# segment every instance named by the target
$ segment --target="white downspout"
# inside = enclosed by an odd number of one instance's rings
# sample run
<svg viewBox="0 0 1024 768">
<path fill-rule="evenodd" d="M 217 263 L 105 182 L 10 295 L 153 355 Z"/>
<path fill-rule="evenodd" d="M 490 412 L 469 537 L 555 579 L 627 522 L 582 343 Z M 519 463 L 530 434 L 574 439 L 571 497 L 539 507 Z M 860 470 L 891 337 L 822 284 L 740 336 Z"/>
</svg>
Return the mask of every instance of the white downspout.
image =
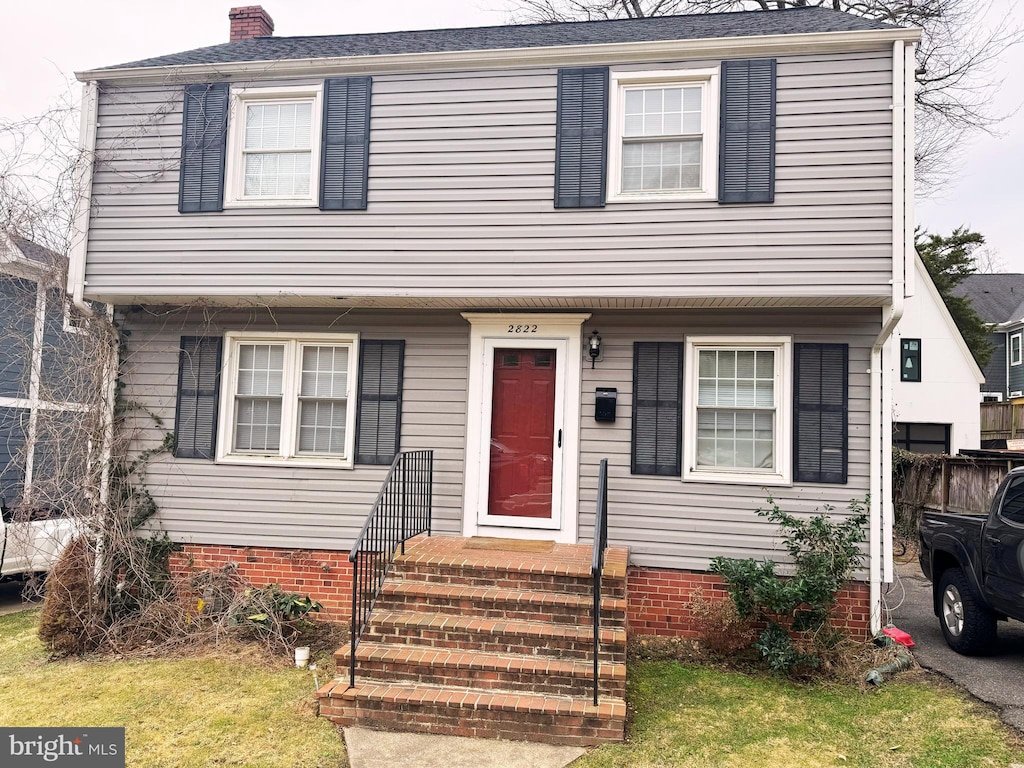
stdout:
<svg viewBox="0 0 1024 768">
<path fill-rule="evenodd" d="M 881 584 L 886 577 L 891 578 L 891 542 L 885 543 L 886 536 L 891 539 L 892 513 L 891 457 L 892 421 L 892 375 L 886 376 L 883 366 L 883 349 L 903 314 L 906 282 L 908 237 L 907 226 L 907 197 L 913 194 L 913 187 L 907 187 L 908 173 L 906 157 L 907 121 L 907 94 L 913 71 L 908 69 L 905 42 L 899 41 L 893 43 L 893 99 L 892 168 L 893 190 L 892 213 L 892 301 L 883 311 L 883 324 L 870 352 L 870 462 L 869 553 L 870 629 L 874 634 L 882 629 L 881 602 Z"/>
</svg>

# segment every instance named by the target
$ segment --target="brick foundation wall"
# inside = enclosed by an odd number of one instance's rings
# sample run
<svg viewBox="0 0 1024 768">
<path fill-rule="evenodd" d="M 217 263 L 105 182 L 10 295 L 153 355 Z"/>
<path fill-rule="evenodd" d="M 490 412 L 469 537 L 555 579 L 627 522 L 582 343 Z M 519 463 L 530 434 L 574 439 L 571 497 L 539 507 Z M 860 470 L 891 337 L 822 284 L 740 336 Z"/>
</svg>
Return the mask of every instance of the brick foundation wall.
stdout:
<svg viewBox="0 0 1024 768">
<path fill-rule="evenodd" d="M 186 545 L 183 551 L 172 556 L 172 569 L 176 574 L 219 569 L 230 563 L 236 564 L 239 573 L 258 587 L 277 582 L 284 590 L 308 595 L 323 605 L 322 618 L 337 621 L 348 621 L 351 608 L 351 570 L 347 552 L 327 550 L 301 550 L 203 545 Z M 713 601 L 726 599 L 727 595 L 720 577 L 708 573 L 632 566 L 628 570 L 628 591 L 627 626 L 631 633 L 697 637 L 690 605 L 696 590 L 702 590 L 706 599 Z M 856 636 L 866 636 L 869 624 L 869 592 L 867 583 L 853 582 L 840 594 L 836 623 Z"/>
<path fill-rule="evenodd" d="M 630 567 L 628 571 L 628 602 L 627 625 L 630 633 L 680 636 L 696 638 L 697 634 L 690 605 L 697 590 L 701 590 L 705 599 L 711 602 L 728 599 L 722 579 L 709 573 L 665 569 Z M 845 629 L 855 637 L 866 637 L 869 631 L 870 609 L 869 586 L 862 582 L 851 582 L 839 595 L 834 624 Z"/>
<path fill-rule="evenodd" d="M 317 616 L 334 621 L 348 621 L 351 611 L 351 566 L 348 560 L 348 553 L 330 550 L 302 550 L 204 545 L 186 545 L 182 551 L 171 556 L 172 573 L 183 575 L 196 571 L 218 570 L 230 563 L 236 564 L 239 574 L 256 586 L 263 586 L 273 583 L 279 584 L 285 591 L 306 594 L 323 605 L 323 611 Z"/>
</svg>

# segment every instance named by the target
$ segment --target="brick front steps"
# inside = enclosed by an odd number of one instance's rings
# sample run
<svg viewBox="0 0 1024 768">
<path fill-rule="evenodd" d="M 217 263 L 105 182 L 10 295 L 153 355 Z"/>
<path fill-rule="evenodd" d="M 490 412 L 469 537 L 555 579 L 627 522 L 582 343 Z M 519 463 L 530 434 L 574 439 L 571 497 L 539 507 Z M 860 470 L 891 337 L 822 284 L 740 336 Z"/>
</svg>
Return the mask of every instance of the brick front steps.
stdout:
<svg viewBox="0 0 1024 768">
<path fill-rule="evenodd" d="M 323 687 L 318 693 L 321 714 L 337 723 L 454 735 L 529 740 L 568 745 L 589 745 L 622 739 L 625 719 L 626 549 L 609 548 L 602 580 L 602 612 L 599 664 L 599 705 L 593 705 L 593 658 L 591 546 L 555 545 L 550 553 L 512 551 L 462 547 L 469 539 L 432 537 L 410 543 L 387 580 L 356 652 L 356 686 L 350 689 L 346 674 Z M 336 652 L 340 673 L 348 669 L 349 648 Z"/>
</svg>

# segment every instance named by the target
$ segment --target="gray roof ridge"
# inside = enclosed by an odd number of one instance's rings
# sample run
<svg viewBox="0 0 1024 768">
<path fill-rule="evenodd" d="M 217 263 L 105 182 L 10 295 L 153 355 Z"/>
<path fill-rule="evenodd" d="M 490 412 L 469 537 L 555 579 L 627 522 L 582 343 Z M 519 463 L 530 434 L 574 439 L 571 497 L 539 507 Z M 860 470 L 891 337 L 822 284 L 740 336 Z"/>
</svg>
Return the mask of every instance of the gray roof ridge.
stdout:
<svg viewBox="0 0 1024 768">
<path fill-rule="evenodd" d="M 658 40 L 728 38 L 751 35 L 775 35 L 823 32 L 899 30 L 899 26 L 825 7 L 810 6 L 771 11 L 753 10 L 702 14 L 696 13 L 621 19 L 604 19 L 547 23 L 511 24 L 339 34 L 255 37 L 237 41 L 224 42 L 89 70 L 96 73 L 131 68 L 159 68 L 201 63 L 220 64 L 262 61 L 275 61 L 426 52 L 448 53 L 506 48 L 521 49 L 558 45 L 579 46 L 620 42 L 651 42 Z M 642 30 L 663 30 L 668 36 L 655 37 Z M 697 27 L 693 35 L 685 34 L 683 24 Z M 737 27 L 745 27 L 753 31 L 739 31 Z M 749 19 L 759 19 L 757 24 L 750 24 Z"/>
<path fill-rule="evenodd" d="M 732 18 L 744 15 L 763 14 L 763 10 L 745 10 L 738 11 L 707 13 L 683 13 L 634 18 L 596 19 L 553 22 L 539 22 L 494 24 L 466 27 L 448 27 L 395 30 L 375 32 L 341 33 L 314 35 L 292 35 L 282 36 L 268 35 L 249 39 L 269 39 L 288 40 L 336 38 L 341 37 L 358 37 L 376 35 L 397 35 L 405 33 L 432 33 L 476 31 L 480 30 L 513 28 L 520 29 L 578 25 L 623 24 L 638 24 L 662 22 L 666 19 L 692 17 L 698 17 L 703 19 L 726 16 Z M 787 13 L 815 11 L 830 13 L 844 13 L 846 12 L 820 6 L 805 6 L 803 7 L 789 7 L 771 11 Z M 879 21 L 895 29 L 899 26 Z"/>
</svg>

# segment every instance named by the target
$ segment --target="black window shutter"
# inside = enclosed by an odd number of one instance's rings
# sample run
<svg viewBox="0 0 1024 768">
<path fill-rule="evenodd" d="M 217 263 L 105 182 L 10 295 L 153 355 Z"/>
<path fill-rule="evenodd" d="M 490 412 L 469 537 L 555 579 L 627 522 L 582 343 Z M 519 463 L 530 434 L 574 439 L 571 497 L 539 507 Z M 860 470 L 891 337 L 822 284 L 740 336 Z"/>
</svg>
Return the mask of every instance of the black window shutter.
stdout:
<svg viewBox="0 0 1024 768">
<path fill-rule="evenodd" d="M 633 474 L 680 476 L 681 470 L 682 382 L 683 343 L 674 342 L 634 342 L 634 351 L 631 468 Z"/>
<path fill-rule="evenodd" d="M 402 398 L 405 342 L 401 340 L 362 340 L 360 346 L 358 400 L 356 434 L 356 464 L 388 465 L 393 461 L 400 448 Z"/>
<path fill-rule="evenodd" d="M 600 207 L 605 205 L 608 129 L 608 102 L 609 70 L 605 67 L 560 69 L 558 73 L 555 176 L 555 208 Z"/>
<path fill-rule="evenodd" d="M 175 422 L 175 456 L 181 458 L 192 458 L 215 459 L 221 365 L 222 337 L 181 337 L 179 361 L 178 391 Z"/>
<path fill-rule="evenodd" d="M 834 344 L 798 343 L 794 345 L 794 476 L 796 482 L 807 482 L 845 484 L 847 480 L 848 448 L 848 344 Z"/>
<path fill-rule="evenodd" d="M 179 213 L 223 211 L 223 199 L 226 147 L 227 119 L 230 87 L 228 83 L 187 85 L 184 95 L 182 141 L 179 187 Z"/>
<path fill-rule="evenodd" d="M 776 61 L 772 59 L 723 61 L 721 71 L 721 96 L 719 166 L 719 203 L 740 203 L 773 202 L 775 175 Z"/>
<path fill-rule="evenodd" d="M 368 77 L 326 79 L 324 83 L 320 186 L 320 210 L 366 210 L 367 198 L 372 79 Z"/>
</svg>

